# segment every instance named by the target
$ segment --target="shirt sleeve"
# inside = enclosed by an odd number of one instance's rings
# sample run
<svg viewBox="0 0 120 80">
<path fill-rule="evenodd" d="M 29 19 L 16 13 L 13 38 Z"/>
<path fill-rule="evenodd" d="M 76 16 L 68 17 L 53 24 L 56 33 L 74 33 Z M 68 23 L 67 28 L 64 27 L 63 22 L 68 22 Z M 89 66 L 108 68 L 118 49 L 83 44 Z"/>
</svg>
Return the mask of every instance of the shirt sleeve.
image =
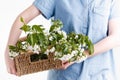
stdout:
<svg viewBox="0 0 120 80">
<path fill-rule="evenodd" d="M 113 0 L 112 4 L 111 2 L 111 7 L 109 20 L 115 18 L 119 18 L 120 20 L 120 0 Z"/>
<path fill-rule="evenodd" d="M 39 9 L 44 17 L 48 19 L 52 17 L 54 14 L 55 4 L 55 0 L 35 0 L 33 3 L 34 6 Z"/>
</svg>

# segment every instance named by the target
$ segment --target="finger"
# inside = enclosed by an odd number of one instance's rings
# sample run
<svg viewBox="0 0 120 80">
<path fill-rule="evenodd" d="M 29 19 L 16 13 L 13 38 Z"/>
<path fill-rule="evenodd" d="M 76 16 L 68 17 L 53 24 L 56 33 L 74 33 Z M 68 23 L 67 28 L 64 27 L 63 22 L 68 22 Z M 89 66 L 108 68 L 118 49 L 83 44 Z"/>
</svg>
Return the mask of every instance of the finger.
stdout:
<svg viewBox="0 0 120 80">
<path fill-rule="evenodd" d="M 64 65 L 66 62 L 67 61 L 62 61 L 62 64 L 60 68 L 58 69 L 64 69 Z"/>
<path fill-rule="evenodd" d="M 20 77 L 20 76 L 16 71 L 16 76 Z"/>
<path fill-rule="evenodd" d="M 63 69 L 67 69 L 68 65 L 69 66 L 71 65 L 69 63 L 65 63 L 67 64 L 63 65 Z"/>
<path fill-rule="evenodd" d="M 68 63 L 68 61 L 64 61 L 63 59 L 62 64 Z"/>
<path fill-rule="evenodd" d="M 7 68 L 7 72 L 11 74 L 12 73 L 10 68 Z"/>
<path fill-rule="evenodd" d="M 16 70 L 14 68 L 12 71 L 12 74 L 17 75 L 16 72 Z"/>
<path fill-rule="evenodd" d="M 7 68 L 8 73 L 16 75 L 16 70 L 14 66 L 11 66 Z"/>
<path fill-rule="evenodd" d="M 66 65 L 65 63 L 65 69 L 66 69 L 74 63 L 72 62 L 69 63 L 69 61 Z"/>
<path fill-rule="evenodd" d="M 62 69 L 67 69 L 71 64 L 72 66 L 73 62 L 67 62 L 62 65 Z"/>
</svg>

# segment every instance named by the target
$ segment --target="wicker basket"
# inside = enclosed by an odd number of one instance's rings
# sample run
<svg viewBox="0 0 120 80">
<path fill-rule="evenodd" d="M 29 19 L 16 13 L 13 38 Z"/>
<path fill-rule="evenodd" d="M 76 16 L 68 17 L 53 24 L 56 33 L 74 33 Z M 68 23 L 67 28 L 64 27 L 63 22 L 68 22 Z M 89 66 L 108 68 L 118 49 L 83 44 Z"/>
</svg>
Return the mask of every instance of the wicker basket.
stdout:
<svg viewBox="0 0 120 80">
<path fill-rule="evenodd" d="M 27 52 L 23 54 L 21 54 L 15 57 L 14 59 L 17 72 L 18 76 L 24 75 L 27 74 L 34 73 L 46 70 L 55 69 L 59 69 L 62 65 L 62 61 L 60 60 L 56 60 L 58 59 L 54 60 L 54 53 L 49 53 L 48 58 L 46 59 L 36 61 L 32 62 L 31 59 L 31 55 L 35 54 L 34 53 L 30 51 L 28 52 Z M 18 40 L 18 41 L 22 41 L 26 40 L 26 37 L 23 37 Z"/>
<path fill-rule="evenodd" d="M 51 69 L 59 69 L 60 68 L 62 64 L 61 60 L 54 60 L 53 56 L 54 58 L 54 56 L 51 52 L 48 56 L 48 59 L 41 60 L 33 62 L 31 62 L 30 55 L 34 54 L 32 53 L 24 53 L 26 54 L 22 54 L 16 57 L 15 57 L 14 61 L 15 59 L 15 63 L 17 71 L 18 76 L 19 76 L 32 73 L 38 72 Z"/>
</svg>

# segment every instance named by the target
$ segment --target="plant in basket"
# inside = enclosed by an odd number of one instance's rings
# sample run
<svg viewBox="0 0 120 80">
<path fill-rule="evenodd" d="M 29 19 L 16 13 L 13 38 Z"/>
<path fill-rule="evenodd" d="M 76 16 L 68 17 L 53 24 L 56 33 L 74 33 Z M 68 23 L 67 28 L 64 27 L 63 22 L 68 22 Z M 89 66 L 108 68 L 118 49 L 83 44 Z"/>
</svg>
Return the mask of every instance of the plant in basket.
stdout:
<svg viewBox="0 0 120 80">
<path fill-rule="evenodd" d="M 66 34 L 66 32 L 62 30 L 63 25 L 61 21 L 59 20 L 51 20 L 52 22 L 52 26 L 51 24 L 50 28 L 48 32 L 42 25 L 31 25 L 33 26 L 28 25 L 24 22 L 23 18 L 21 18 L 21 22 L 24 24 L 20 29 L 24 31 L 27 35 L 25 39 L 26 40 L 18 40 L 18 41 L 15 46 L 11 45 L 9 45 L 10 55 L 11 58 L 13 59 L 18 56 L 22 54 L 28 54 L 30 52 L 34 53 L 32 57 L 31 56 L 31 61 L 35 62 L 35 61 L 47 59 L 49 58 L 49 54 L 54 54 L 53 58 L 56 60 L 58 59 L 62 61 L 63 60 L 75 62 L 78 62 L 87 58 L 87 55 L 84 54 L 84 50 L 88 50 L 89 51 L 89 55 L 91 55 L 93 52 L 94 51 L 92 41 L 88 38 L 89 37 L 82 34 L 77 34 L 73 32 Z"/>
</svg>

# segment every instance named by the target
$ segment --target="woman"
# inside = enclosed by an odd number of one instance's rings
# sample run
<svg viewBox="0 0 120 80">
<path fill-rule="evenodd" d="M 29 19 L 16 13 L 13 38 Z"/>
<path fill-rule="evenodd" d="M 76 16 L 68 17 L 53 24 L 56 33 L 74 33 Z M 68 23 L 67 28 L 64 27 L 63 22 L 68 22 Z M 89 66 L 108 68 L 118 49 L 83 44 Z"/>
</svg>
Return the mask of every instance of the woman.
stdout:
<svg viewBox="0 0 120 80">
<path fill-rule="evenodd" d="M 51 70 L 49 73 L 48 80 L 117 80 L 114 67 L 115 67 L 114 62 L 113 54 L 112 48 L 119 46 L 120 46 L 120 25 L 119 21 L 120 17 L 120 13 L 118 0 L 35 0 L 33 4 L 20 14 L 16 19 L 11 29 L 7 47 L 5 53 L 5 57 L 8 70 L 9 73 L 17 75 L 15 70 L 14 61 L 9 59 L 8 52 L 9 54 L 8 45 L 10 44 L 14 45 L 17 41 L 21 33 L 19 29 L 23 24 L 19 21 L 21 16 L 22 17 L 23 17 L 26 23 L 27 23 L 32 20 L 36 17 L 41 14 L 47 19 L 49 19 L 54 16 L 54 19 L 60 19 L 63 23 L 64 25 L 63 30 L 67 32 L 68 33 L 74 31 L 74 32 L 83 34 L 87 35 L 91 39 L 94 44 L 94 50 L 95 50 L 93 55 L 88 57 L 86 60 L 80 63 L 75 63 L 63 62 L 63 64 L 62 69 L 56 70 Z M 87 50 L 86 52 L 85 50 L 85 54 L 88 54 Z"/>
</svg>

